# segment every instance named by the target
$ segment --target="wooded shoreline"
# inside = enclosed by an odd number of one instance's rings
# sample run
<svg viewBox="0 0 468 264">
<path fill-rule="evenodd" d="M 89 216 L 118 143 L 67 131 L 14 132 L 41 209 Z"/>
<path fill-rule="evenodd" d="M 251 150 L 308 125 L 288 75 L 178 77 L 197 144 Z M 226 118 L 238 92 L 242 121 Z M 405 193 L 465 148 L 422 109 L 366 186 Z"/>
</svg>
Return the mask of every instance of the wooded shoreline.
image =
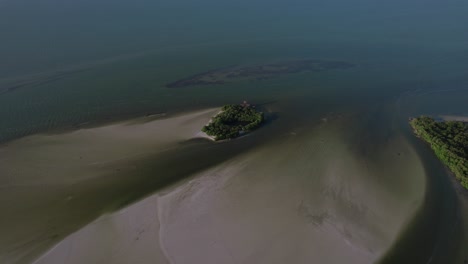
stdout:
<svg viewBox="0 0 468 264">
<path fill-rule="evenodd" d="M 429 144 L 436 155 L 453 173 L 462 186 L 468 189 L 468 124 L 460 121 L 437 121 L 430 117 L 422 116 L 420 117 L 410 119 L 410 124 L 413 129 L 415 134 Z"/>
</svg>

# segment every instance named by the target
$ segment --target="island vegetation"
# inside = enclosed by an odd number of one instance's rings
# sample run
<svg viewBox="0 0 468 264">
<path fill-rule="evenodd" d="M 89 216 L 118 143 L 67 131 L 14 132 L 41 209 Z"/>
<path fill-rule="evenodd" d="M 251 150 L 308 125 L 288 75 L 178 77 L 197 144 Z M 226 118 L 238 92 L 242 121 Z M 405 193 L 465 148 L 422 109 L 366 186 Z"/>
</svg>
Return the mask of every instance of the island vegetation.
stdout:
<svg viewBox="0 0 468 264">
<path fill-rule="evenodd" d="M 468 128 L 467 124 L 459 121 L 449 121 L 439 122 L 432 118 L 424 116 L 412 119 L 410 123 L 417 135 L 424 140 L 429 143 L 438 158 L 453 172 L 455 176 L 466 189 L 468 189 Z"/>
<path fill-rule="evenodd" d="M 259 127 L 264 120 L 264 116 L 263 112 L 258 111 L 255 107 L 245 102 L 243 104 L 237 105 L 232 104 L 223 106 L 221 112 L 214 116 L 208 124 L 201 129 L 215 140 L 233 139 L 251 131 Z"/>
</svg>

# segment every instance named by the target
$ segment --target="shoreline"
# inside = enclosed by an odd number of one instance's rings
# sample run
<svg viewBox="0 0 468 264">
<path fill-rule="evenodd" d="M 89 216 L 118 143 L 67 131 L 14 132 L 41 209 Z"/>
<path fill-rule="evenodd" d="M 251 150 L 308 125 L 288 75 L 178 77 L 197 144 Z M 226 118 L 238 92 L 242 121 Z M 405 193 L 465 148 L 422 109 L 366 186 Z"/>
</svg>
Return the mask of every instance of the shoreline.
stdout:
<svg viewBox="0 0 468 264">
<path fill-rule="evenodd" d="M 446 115 L 439 115 L 438 117 L 442 119 L 444 121 L 453 121 L 468 122 L 468 116 L 462 116 Z"/>
<path fill-rule="evenodd" d="M 120 114 L 110 117 L 104 117 L 84 122 L 71 124 L 66 124 L 62 126 L 40 129 L 33 131 L 12 136 L 8 136 L 3 138 L 0 137 L 0 147 L 7 145 L 19 140 L 33 136 L 53 136 L 76 132 L 81 130 L 96 129 L 103 127 L 136 123 L 146 123 L 158 120 L 163 120 L 188 115 L 195 113 L 218 109 L 220 108 L 212 107 L 214 108 L 208 108 L 188 110 L 179 110 L 172 112 L 158 112 L 142 113 Z"/>
<path fill-rule="evenodd" d="M 413 133 L 429 147 L 440 163 L 444 165 L 463 187 L 468 190 L 468 176 L 465 171 L 465 165 L 467 161 L 465 150 L 468 146 L 466 142 L 466 133 L 467 131 L 466 122 L 460 121 L 454 121 L 454 122 L 445 120 L 439 121 L 431 117 L 424 116 L 410 119 L 410 124 L 413 129 Z M 450 124 L 458 124 L 462 126 L 462 128 L 453 130 Z M 461 137 L 464 143 L 460 143 L 450 139 L 455 138 Z M 444 125 L 445 127 L 440 127 L 440 125 Z"/>
<path fill-rule="evenodd" d="M 199 131 L 194 137 L 194 138 L 198 138 L 207 139 L 214 142 L 217 142 L 216 138 L 213 136 L 211 136 L 202 131 Z"/>
<path fill-rule="evenodd" d="M 188 178 L 94 221 L 59 242 L 57 247 L 47 252 L 36 264 L 63 264 L 62 252 L 69 252 L 67 264 L 78 264 L 86 258 L 91 262 L 124 264 L 136 262 L 136 258 L 150 262 L 167 263 L 183 263 L 189 260 L 193 263 L 231 263 L 232 255 L 238 256 L 235 262 L 248 263 L 282 263 L 286 260 L 296 264 L 307 258 L 310 262 L 351 263 L 372 263 L 385 253 L 415 210 L 419 207 L 423 190 L 421 185 L 424 181 L 419 161 L 406 141 L 399 139 L 378 152 L 376 164 L 372 166 L 357 156 L 349 149 L 341 131 L 348 124 L 331 122 L 326 125 L 283 141 L 273 141 L 272 144 L 259 146 L 231 159 L 227 159 L 192 175 Z M 379 165 L 387 164 L 389 160 L 400 165 L 382 173 L 384 182 L 374 182 L 374 174 L 381 171 Z M 396 175 L 402 175 L 403 171 L 419 176 L 410 179 L 403 175 L 405 189 L 390 185 Z M 407 158 L 403 159 L 394 154 L 396 150 L 406 153 Z M 338 252 L 332 256 L 325 253 L 327 248 Z M 396 187 L 400 192 L 393 194 Z"/>
<path fill-rule="evenodd" d="M 192 169 L 171 167 L 174 160 L 180 160 L 189 164 L 193 159 L 193 151 L 186 154 L 181 148 L 194 149 L 192 145 L 180 146 L 180 143 L 194 138 L 200 129 L 219 108 L 213 108 L 193 112 L 175 117 L 161 118 L 147 122 L 140 119 L 133 119 L 94 128 L 81 129 L 59 134 L 35 134 L 0 145 L 0 174 L 5 175 L 0 180 L 0 185 L 3 191 L 0 195 L 0 207 L 4 216 L 0 222 L 4 222 L 0 246 L 4 252 L 0 257 L 0 262 L 10 263 L 27 262 L 69 234 L 85 226 L 104 213 L 118 209 L 134 199 L 148 194 L 152 189 L 180 179 Z M 201 166 L 210 166 L 206 161 L 188 166 L 196 171 Z M 154 172 L 148 168 L 166 173 L 154 177 Z M 13 207 L 5 202 L 15 200 L 18 206 Z M 44 237 L 43 230 L 54 230 Z M 21 241 L 36 241 L 25 244 Z M 51 203 L 58 205 L 53 207 L 47 205 Z M 29 219 L 36 219 L 33 223 Z"/>
<path fill-rule="evenodd" d="M 217 141 L 215 136 L 211 136 L 201 130 L 195 135 L 195 138 L 202 138 L 210 140 L 214 142 L 216 142 Z M 220 110 L 219 112 L 210 118 L 210 119 L 202 128 L 205 126 L 206 126 L 213 122 L 213 119 L 224 111 Z"/>
</svg>

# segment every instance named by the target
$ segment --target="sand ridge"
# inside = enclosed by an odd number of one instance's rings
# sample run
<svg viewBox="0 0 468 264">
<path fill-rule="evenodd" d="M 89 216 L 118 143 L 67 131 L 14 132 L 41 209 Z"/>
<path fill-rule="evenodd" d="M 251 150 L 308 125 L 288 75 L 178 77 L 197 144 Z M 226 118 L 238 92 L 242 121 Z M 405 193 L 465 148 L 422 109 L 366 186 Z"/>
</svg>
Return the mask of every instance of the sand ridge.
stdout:
<svg viewBox="0 0 468 264">
<path fill-rule="evenodd" d="M 89 250 L 91 257 L 88 263 L 132 263 L 140 255 L 139 263 L 229 263 L 372 263 L 379 259 L 391 245 L 421 203 L 424 195 L 424 172 L 415 152 L 403 138 L 397 136 L 376 155 L 377 163 L 372 166 L 363 158 L 355 157 L 339 133 L 346 124 L 333 124 L 327 123 L 318 129 L 286 137 L 274 143 L 257 148 L 202 172 L 176 186 L 161 191 L 120 211 L 100 219 L 65 239 L 59 246 L 42 257 L 38 263 L 60 263 L 62 252 L 69 252 L 72 244 L 77 245 L 69 256 L 68 263 L 78 263 Z M 93 243 L 85 242 L 105 239 L 111 233 L 113 238 L 105 240 L 108 249 L 107 253 L 94 254 Z M 404 188 L 383 182 L 395 177 L 406 179 Z M 148 236 L 144 246 L 137 243 L 125 246 L 139 236 Z M 390 161 L 397 165 L 381 172 L 382 164 Z M 147 221 L 152 226 L 141 233 L 141 228 Z M 394 154 L 397 148 L 405 155 L 404 159 Z M 117 258 L 121 249 L 126 253 L 125 257 Z M 376 173 L 381 173 L 378 181 L 375 177 Z M 149 244 L 154 252 L 149 252 Z M 395 192 L 394 188 L 399 189 L 400 193 Z"/>
<path fill-rule="evenodd" d="M 7 263 L 25 262 L 35 256 L 84 224 L 91 221 L 104 212 L 105 208 L 125 198 L 124 194 L 132 191 L 133 186 L 143 185 L 142 180 L 148 177 L 139 175 L 155 173 L 151 170 L 145 170 L 144 165 L 134 161 L 143 159 L 147 156 L 162 157 L 162 161 L 155 163 L 153 171 L 171 164 L 163 162 L 168 153 L 176 152 L 181 143 L 194 137 L 218 109 L 208 109 L 172 117 L 146 122 L 142 120 L 133 120 L 106 126 L 53 135 L 34 135 L 14 141 L 0 147 L 0 172 L 2 176 L 0 180 L 0 209 L 3 213 L 0 222 L 2 227 L 0 242 L 0 262 Z M 31 224 L 30 219 L 36 219 Z"/>
</svg>

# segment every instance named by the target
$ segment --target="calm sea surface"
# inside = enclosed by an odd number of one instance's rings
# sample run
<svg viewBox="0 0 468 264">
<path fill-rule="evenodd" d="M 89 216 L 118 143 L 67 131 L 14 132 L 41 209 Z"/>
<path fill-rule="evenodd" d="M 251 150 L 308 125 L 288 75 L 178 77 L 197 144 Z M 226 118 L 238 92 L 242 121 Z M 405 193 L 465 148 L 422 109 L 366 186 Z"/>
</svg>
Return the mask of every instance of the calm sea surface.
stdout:
<svg viewBox="0 0 468 264">
<path fill-rule="evenodd" d="M 372 1 L 368 0 L 294 1 L 200 1 L 100 0 L 64 1 L 0 0 L 0 142 L 39 132 L 48 132 L 163 112 L 171 114 L 248 100 L 255 103 L 274 103 L 282 118 L 289 118 L 290 122 L 299 125 L 331 112 L 343 113 L 361 111 L 372 117 L 363 128 L 379 133 L 381 124 L 397 118 L 402 131 L 411 137 L 406 124 L 407 116 L 423 114 L 468 115 L 468 64 L 468 2 L 459 0 L 435 1 Z M 457 215 L 456 196 L 442 168 L 419 141 L 413 141 L 427 165 L 430 198 L 414 224 L 402 237 L 386 260 L 393 264 L 410 258 L 421 264 L 431 258 L 443 264 L 465 237 L 461 234 L 449 240 L 447 233 Z M 353 69 L 286 75 L 266 80 L 237 82 L 229 84 L 169 89 L 164 84 L 198 73 L 227 66 L 256 64 L 303 58 L 339 60 L 357 64 Z M 378 145 L 380 138 L 368 143 Z"/>
</svg>

